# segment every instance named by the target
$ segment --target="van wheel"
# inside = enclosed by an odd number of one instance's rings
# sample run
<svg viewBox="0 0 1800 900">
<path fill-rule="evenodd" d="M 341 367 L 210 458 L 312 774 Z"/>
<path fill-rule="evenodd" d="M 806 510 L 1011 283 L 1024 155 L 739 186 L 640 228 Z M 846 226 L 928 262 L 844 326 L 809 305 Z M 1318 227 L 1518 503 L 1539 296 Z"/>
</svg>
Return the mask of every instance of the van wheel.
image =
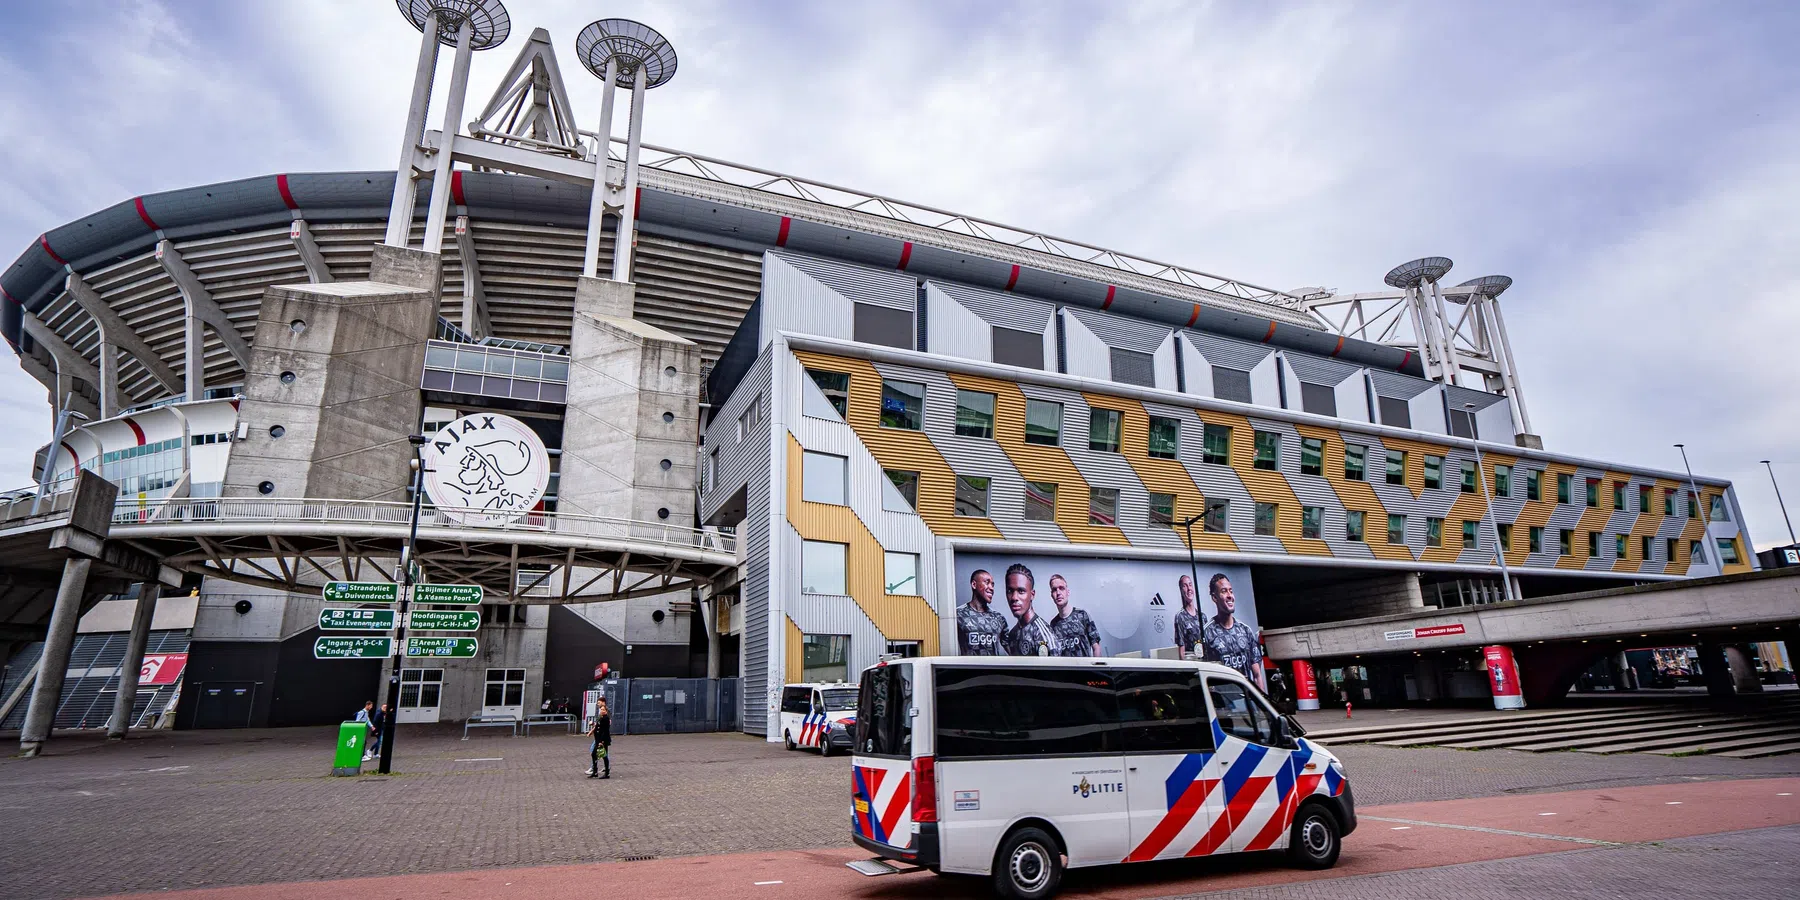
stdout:
<svg viewBox="0 0 1800 900">
<path fill-rule="evenodd" d="M 833 750 L 829 736 L 825 736 L 820 743 L 820 753 L 821 757 L 829 757 L 833 755 Z"/>
<path fill-rule="evenodd" d="M 1058 888 L 1063 871 L 1060 851 L 1055 840 L 1043 830 L 1035 827 L 1023 827 L 1013 831 L 1003 840 L 996 857 L 992 875 L 995 892 L 1008 900 L 1042 900 L 1054 894 Z"/>
<path fill-rule="evenodd" d="M 1292 826 L 1288 851 L 1290 861 L 1299 868 L 1324 869 L 1333 866 L 1338 859 L 1341 847 L 1341 830 L 1336 818 L 1321 805 L 1314 803 L 1302 807 Z"/>
<path fill-rule="evenodd" d="M 784 731 L 784 741 L 786 750 L 791 751 L 795 750 L 797 746 L 792 738 L 791 732 Z"/>
</svg>

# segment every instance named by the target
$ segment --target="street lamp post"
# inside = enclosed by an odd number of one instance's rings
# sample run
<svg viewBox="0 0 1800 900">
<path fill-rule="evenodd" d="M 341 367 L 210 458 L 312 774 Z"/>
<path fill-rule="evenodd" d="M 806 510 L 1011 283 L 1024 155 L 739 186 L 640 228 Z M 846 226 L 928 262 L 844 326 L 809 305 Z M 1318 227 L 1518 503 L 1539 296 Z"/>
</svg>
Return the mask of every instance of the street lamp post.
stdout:
<svg viewBox="0 0 1800 900">
<path fill-rule="evenodd" d="M 390 774 L 401 683 L 401 673 L 404 657 L 406 623 L 415 582 L 416 548 L 422 505 L 424 468 L 422 450 L 427 441 L 423 433 L 408 436 L 414 451 L 413 498 L 409 536 L 401 558 L 402 579 L 394 642 L 394 653 L 387 693 L 387 713 L 384 717 L 378 770 L 379 774 Z"/>
<path fill-rule="evenodd" d="M 1688 478 L 1690 489 L 1690 507 L 1693 511 L 1692 515 L 1702 523 L 1703 538 L 1710 535 L 1710 511 L 1699 509 L 1701 497 L 1685 449 L 1685 443 L 1676 443 L 1672 445 L 1680 451 Z M 1706 540 L 1701 541 L 1702 552 L 1705 552 Z"/>
<path fill-rule="evenodd" d="M 1477 480 L 1481 487 L 1484 500 L 1484 511 L 1483 518 L 1490 526 L 1493 534 L 1496 556 L 1502 574 L 1504 598 L 1508 601 L 1518 599 L 1515 595 L 1505 554 L 1500 538 L 1497 519 L 1493 514 L 1491 499 L 1484 469 L 1484 459 L 1477 439 L 1471 436 L 1471 445 L 1476 455 L 1477 467 Z M 1464 407 L 1472 423 L 1476 409 L 1474 403 L 1465 403 Z"/>
<path fill-rule="evenodd" d="M 1786 509 L 1784 500 L 1779 489 L 1779 485 L 1772 468 L 1771 460 L 1766 459 L 1760 461 L 1768 470 L 1772 485 L 1788 531 L 1790 536 L 1790 543 L 1800 544 L 1800 538 L 1796 538 L 1794 527 Z"/>
</svg>

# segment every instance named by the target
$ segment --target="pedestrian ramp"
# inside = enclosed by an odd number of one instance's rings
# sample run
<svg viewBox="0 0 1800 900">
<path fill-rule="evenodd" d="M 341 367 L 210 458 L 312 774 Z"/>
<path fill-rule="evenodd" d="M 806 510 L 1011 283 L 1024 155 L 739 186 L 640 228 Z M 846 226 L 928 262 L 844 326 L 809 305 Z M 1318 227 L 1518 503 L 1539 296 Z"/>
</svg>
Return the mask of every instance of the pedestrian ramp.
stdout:
<svg viewBox="0 0 1800 900">
<path fill-rule="evenodd" d="M 1713 755 L 1743 759 L 1800 752 L 1800 692 L 1744 699 L 1730 708 L 1717 709 L 1697 704 L 1642 704 L 1630 706 L 1491 714 L 1423 723 L 1377 725 L 1315 730 L 1307 735 L 1328 744 L 1370 744 L 1389 747 L 1431 746 L 1465 750 L 1510 749 L 1531 752 L 1580 752 L 1602 754 L 1641 752 L 1668 756 Z"/>
</svg>

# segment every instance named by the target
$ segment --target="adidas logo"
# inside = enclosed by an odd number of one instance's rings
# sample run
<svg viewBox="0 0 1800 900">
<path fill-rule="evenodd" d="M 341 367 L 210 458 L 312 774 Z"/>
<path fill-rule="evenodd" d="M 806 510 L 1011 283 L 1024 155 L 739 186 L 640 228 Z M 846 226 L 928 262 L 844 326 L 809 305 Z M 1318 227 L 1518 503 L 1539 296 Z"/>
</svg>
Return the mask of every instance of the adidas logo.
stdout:
<svg viewBox="0 0 1800 900">
<path fill-rule="evenodd" d="M 1159 593 L 1153 595 L 1149 605 L 1153 607 L 1162 607 L 1166 605 L 1163 599 L 1161 597 Z"/>
</svg>

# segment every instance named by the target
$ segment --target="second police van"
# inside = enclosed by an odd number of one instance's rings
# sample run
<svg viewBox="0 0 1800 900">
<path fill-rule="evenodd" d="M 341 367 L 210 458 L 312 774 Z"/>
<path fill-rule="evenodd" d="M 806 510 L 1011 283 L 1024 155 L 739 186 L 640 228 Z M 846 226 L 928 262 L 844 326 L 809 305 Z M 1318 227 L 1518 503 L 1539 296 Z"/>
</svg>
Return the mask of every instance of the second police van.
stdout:
<svg viewBox="0 0 1800 900">
<path fill-rule="evenodd" d="M 780 709 L 780 724 L 786 749 L 817 748 L 822 756 L 830 756 L 835 751 L 848 750 L 851 745 L 850 729 L 854 724 L 858 703 L 858 687 L 853 684 L 838 682 L 791 684 L 783 686 Z"/>
<path fill-rule="evenodd" d="M 878 856 L 850 866 L 871 876 L 922 867 L 938 872 L 988 875 L 1002 897 L 1037 900 L 1054 894 L 1065 868 L 1262 850 L 1286 850 L 1293 863 L 1317 869 L 1336 864 L 1342 838 L 1356 827 L 1353 797 L 1340 762 L 1268 703 L 1238 672 L 1212 663 L 1126 659 L 935 657 L 882 663 L 863 672 L 851 768 L 853 840 Z"/>
</svg>

